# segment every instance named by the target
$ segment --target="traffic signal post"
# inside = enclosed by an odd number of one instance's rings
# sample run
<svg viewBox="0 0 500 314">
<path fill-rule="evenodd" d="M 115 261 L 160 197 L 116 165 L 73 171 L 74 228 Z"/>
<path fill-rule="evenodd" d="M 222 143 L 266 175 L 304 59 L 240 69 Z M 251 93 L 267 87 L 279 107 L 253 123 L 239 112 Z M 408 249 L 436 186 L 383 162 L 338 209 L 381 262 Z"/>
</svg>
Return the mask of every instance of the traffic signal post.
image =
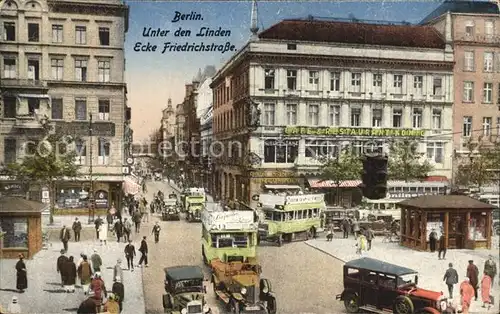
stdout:
<svg viewBox="0 0 500 314">
<path fill-rule="evenodd" d="M 376 200 L 386 198 L 387 188 L 388 164 L 388 158 L 384 156 L 365 156 L 362 162 L 363 162 L 362 186 L 362 192 L 363 196 L 369 199 Z"/>
</svg>

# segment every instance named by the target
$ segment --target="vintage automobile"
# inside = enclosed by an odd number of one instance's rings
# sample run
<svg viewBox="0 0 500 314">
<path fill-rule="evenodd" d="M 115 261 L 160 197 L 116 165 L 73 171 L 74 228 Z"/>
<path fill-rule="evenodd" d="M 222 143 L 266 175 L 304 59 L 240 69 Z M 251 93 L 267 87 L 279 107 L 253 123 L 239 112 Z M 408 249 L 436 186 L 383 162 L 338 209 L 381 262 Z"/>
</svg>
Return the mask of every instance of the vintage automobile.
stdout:
<svg viewBox="0 0 500 314">
<path fill-rule="evenodd" d="M 448 302 L 443 293 L 424 289 L 417 287 L 418 279 L 418 275 L 416 271 L 411 269 L 395 265 L 371 258 L 366 257 L 350 261 L 345 264 L 343 269 L 344 287 L 344 291 L 340 294 L 336 296 L 337 300 L 343 301 L 347 312 L 354 313 L 365 311 L 380 313 L 410 314 L 415 313 L 429 313 L 433 314 L 444 313 L 450 310 Z"/>
<path fill-rule="evenodd" d="M 162 209 L 162 219 L 163 221 L 167 221 L 180 220 L 180 216 L 179 211 L 177 205 L 177 200 L 175 199 L 167 199 Z"/>
<path fill-rule="evenodd" d="M 197 266 L 176 266 L 174 267 L 168 267 L 164 269 L 165 273 L 165 289 L 166 293 L 163 296 L 163 305 L 165 313 L 174 314 L 201 314 L 212 313 L 205 299 L 206 289 L 204 285 L 204 276 L 201 268 Z"/>
</svg>

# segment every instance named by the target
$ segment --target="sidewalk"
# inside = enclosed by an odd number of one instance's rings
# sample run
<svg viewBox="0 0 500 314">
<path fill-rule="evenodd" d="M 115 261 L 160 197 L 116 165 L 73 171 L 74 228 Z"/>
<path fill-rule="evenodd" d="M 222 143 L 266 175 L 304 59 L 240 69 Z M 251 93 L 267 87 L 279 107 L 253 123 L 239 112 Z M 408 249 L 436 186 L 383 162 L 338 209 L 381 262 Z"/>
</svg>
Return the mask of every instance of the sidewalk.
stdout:
<svg viewBox="0 0 500 314">
<path fill-rule="evenodd" d="M 454 290 L 454 298 L 455 302 L 459 302 L 459 285 L 465 277 L 468 260 L 474 260 L 474 264 L 478 267 L 480 274 L 479 280 L 481 280 L 484 263 L 490 253 L 493 256 L 498 268 L 499 264 L 498 250 L 447 250 L 446 260 L 439 260 L 436 253 L 414 251 L 400 246 L 396 243 L 382 243 L 382 237 L 376 237 L 372 243 L 372 249 L 364 254 L 365 257 L 370 257 L 390 263 L 407 267 L 415 270 L 419 272 L 419 286 L 430 290 L 441 291 L 448 297 L 447 287 L 443 280 L 444 273 L 448 267 L 448 263 L 452 262 L 459 275 L 459 284 L 455 285 Z M 362 256 L 355 254 L 356 248 L 356 242 L 352 236 L 348 239 L 334 238 L 332 242 L 327 242 L 325 238 L 306 241 L 306 244 L 344 262 L 356 259 Z M 473 302 L 470 313 L 499 313 L 498 301 L 500 288 L 496 277 L 491 293 L 494 297 L 497 304 L 488 311 L 481 307 L 482 305 L 480 291 L 478 301 Z M 496 247 L 496 242 L 492 247 Z"/>
</svg>

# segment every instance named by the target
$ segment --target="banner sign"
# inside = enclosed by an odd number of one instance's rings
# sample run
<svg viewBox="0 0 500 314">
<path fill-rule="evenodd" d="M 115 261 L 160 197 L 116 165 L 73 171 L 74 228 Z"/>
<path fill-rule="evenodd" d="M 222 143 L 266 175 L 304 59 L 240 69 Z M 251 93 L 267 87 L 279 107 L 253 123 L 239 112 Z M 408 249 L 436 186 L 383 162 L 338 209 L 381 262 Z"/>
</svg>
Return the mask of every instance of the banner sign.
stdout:
<svg viewBox="0 0 500 314">
<path fill-rule="evenodd" d="M 286 127 L 284 131 L 284 135 L 318 135 L 353 136 L 395 137 L 425 137 L 425 130 L 404 129 L 400 129 L 368 128 L 350 128 L 328 127 Z"/>
<path fill-rule="evenodd" d="M 309 195 L 296 195 L 286 196 L 286 199 L 285 204 L 299 204 L 312 203 L 316 203 L 323 202 L 324 200 L 324 195 L 322 194 L 313 194 Z"/>
<path fill-rule="evenodd" d="M 108 208 L 108 192 L 103 190 L 98 190 L 100 191 L 95 192 L 95 208 Z"/>
<path fill-rule="evenodd" d="M 232 210 L 230 211 L 216 211 L 212 212 L 208 211 L 204 211 L 202 218 L 203 223 L 208 230 L 232 230 L 253 229 L 255 228 L 254 219 L 254 215 L 253 211 L 244 211 Z"/>
</svg>

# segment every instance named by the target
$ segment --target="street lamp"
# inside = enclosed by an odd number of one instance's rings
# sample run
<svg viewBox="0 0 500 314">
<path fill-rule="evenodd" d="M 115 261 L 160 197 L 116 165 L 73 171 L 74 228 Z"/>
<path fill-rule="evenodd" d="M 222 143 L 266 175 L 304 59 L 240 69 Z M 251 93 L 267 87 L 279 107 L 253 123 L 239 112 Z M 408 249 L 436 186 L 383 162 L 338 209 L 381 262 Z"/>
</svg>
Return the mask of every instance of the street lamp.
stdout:
<svg viewBox="0 0 500 314">
<path fill-rule="evenodd" d="M 89 179 L 90 183 L 88 199 L 89 214 L 88 221 L 90 225 L 95 219 L 95 204 L 94 200 L 93 181 L 93 155 L 92 138 L 93 134 L 92 125 L 92 113 L 90 113 L 89 118 L 89 123 L 88 127 L 89 135 L 89 157 L 90 161 L 89 162 Z"/>
</svg>

